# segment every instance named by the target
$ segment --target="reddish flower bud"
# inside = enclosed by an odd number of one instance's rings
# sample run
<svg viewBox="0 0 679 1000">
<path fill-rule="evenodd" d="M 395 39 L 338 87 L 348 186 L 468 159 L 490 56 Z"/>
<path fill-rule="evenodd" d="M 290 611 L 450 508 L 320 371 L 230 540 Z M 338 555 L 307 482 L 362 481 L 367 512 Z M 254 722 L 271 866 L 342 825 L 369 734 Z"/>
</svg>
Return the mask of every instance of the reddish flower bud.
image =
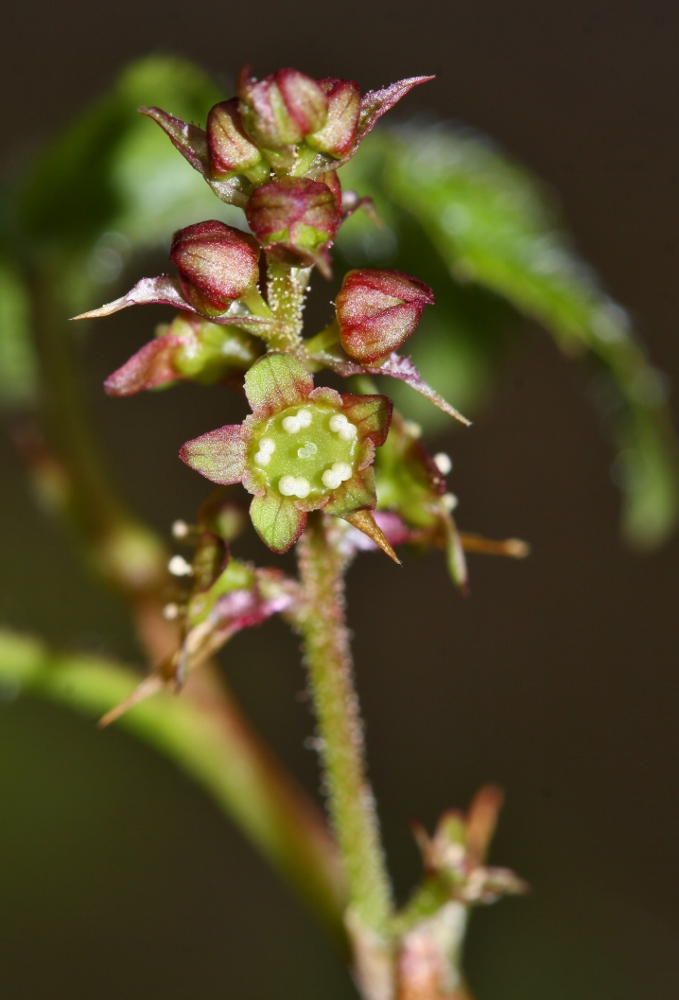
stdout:
<svg viewBox="0 0 679 1000">
<path fill-rule="evenodd" d="M 345 277 L 342 289 L 335 302 L 342 346 L 351 357 L 363 362 L 371 362 L 385 358 L 402 344 L 416 329 L 424 306 L 435 302 L 432 290 L 421 281 L 396 271 L 362 269 L 349 272 Z"/>
<path fill-rule="evenodd" d="M 330 78 L 317 81 L 326 93 L 328 104 L 328 113 L 323 127 L 307 137 L 307 143 L 315 150 L 339 158 L 348 154 L 355 142 L 361 108 L 361 98 L 359 88 L 354 82 Z"/>
<path fill-rule="evenodd" d="M 217 220 L 211 220 L 190 226 L 177 232 L 174 237 L 169 257 L 179 270 L 182 289 L 189 303 L 202 313 L 208 315 L 217 315 L 225 311 L 234 300 L 240 298 L 256 285 L 258 278 L 258 265 L 259 249 L 252 237 Z"/>
<path fill-rule="evenodd" d="M 258 187 L 249 199 L 246 209 L 247 221 L 259 242 L 270 256 L 282 263 L 294 266 L 315 263 L 324 274 L 329 275 L 328 250 L 334 239 L 341 220 L 340 211 L 334 194 L 326 184 L 302 178 L 283 178 Z"/>
<path fill-rule="evenodd" d="M 206 127 L 210 166 L 215 176 L 222 177 L 243 172 L 256 166 L 262 159 L 260 151 L 248 138 L 243 129 L 237 98 L 216 104 L 209 112 Z"/>
<path fill-rule="evenodd" d="M 328 109 L 328 100 L 321 85 L 311 78 L 293 69 L 283 69 L 261 81 L 248 78 L 246 70 L 241 76 L 239 87 L 240 108 L 247 133 L 263 149 L 277 150 L 299 143 L 305 136 L 322 128 L 326 120 Z"/>
</svg>

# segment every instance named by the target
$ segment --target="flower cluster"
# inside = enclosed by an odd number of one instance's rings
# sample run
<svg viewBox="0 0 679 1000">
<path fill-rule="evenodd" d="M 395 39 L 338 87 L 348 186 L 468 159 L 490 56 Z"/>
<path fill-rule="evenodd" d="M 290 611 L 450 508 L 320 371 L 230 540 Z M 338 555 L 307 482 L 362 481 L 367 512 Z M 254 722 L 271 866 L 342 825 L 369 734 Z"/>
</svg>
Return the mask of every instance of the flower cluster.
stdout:
<svg viewBox="0 0 679 1000">
<path fill-rule="evenodd" d="M 126 295 L 78 318 L 106 316 L 135 304 L 174 305 L 179 314 L 105 381 L 106 392 L 123 396 L 182 380 L 226 384 L 245 391 L 253 413 L 240 425 L 220 427 L 186 443 L 179 454 L 186 464 L 220 486 L 242 484 L 251 495 L 250 518 L 259 535 L 274 552 L 286 552 L 300 536 L 310 511 L 322 511 L 340 518 L 396 559 L 392 544 L 407 542 L 445 547 L 455 582 L 465 588 L 466 573 L 461 541 L 451 516 L 451 502 L 442 474 L 396 413 L 388 440 L 392 403 L 366 385 L 363 396 L 313 385 L 312 374 L 326 369 L 342 377 L 384 375 L 406 382 L 450 415 L 468 422 L 424 381 L 410 359 L 398 353 L 417 327 L 425 306 L 435 303 L 432 290 L 418 279 L 394 270 L 360 269 L 348 272 L 336 299 L 334 316 L 318 335 L 301 337 L 302 306 L 311 265 L 330 274 L 330 249 L 343 219 L 361 202 L 354 193 L 345 201 L 337 174 L 383 114 L 426 77 L 411 78 L 362 96 L 355 82 L 333 78 L 315 80 L 293 69 L 284 69 L 257 81 L 247 67 L 240 75 L 235 96 L 210 108 L 204 130 L 156 108 L 139 109 L 159 124 L 188 162 L 200 173 L 221 200 L 243 208 L 246 231 L 213 219 L 191 225 L 174 234 L 169 256 L 176 273 L 141 279 Z M 347 552 L 358 534 L 347 527 Z M 384 453 L 377 466 L 377 490 L 374 468 L 377 448 Z"/>
</svg>

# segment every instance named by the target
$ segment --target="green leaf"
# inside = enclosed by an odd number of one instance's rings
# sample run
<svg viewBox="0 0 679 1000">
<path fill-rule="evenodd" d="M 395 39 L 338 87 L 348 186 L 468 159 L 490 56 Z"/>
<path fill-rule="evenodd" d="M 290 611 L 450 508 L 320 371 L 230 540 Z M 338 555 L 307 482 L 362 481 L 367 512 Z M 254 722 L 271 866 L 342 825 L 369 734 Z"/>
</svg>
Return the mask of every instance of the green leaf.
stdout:
<svg viewBox="0 0 679 1000">
<path fill-rule="evenodd" d="M 150 745 L 192 777 L 242 830 L 281 875 L 291 883 L 336 935 L 342 937 L 342 889 L 333 844 L 306 801 L 264 749 L 247 737 L 235 709 L 226 699 L 210 701 L 204 697 L 191 698 L 190 683 L 181 698 L 164 692 L 133 707 L 115 724 Z M 141 677 L 128 668 L 100 658 L 56 654 L 36 640 L 0 629 L 0 691 L 5 698 L 22 695 L 42 697 L 96 719 L 130 697 Z"/>
<path fill-rule="evenodd" d="M 355 184 L 361 193 L 373 196 L 387 229 L 374 238 L 376 245 L 391 246 L 392 266 L 404 269 L 405 246 L 422 245 L 423 234 L 436 255 L 426 254 L 412 272 L 433 286 L 439 305 L 425 317 L 413 341 L 413 354 L 423 374 L 445 396 L 464 409 L 470 404 L 458 391 L 460 370 L 477 391 L 489 388 L 493 369 L 504 352 L 498 328 L 511 314 L 501 308 L 492 316 L 492 302 L 503 303 L 539 322 L 569 356 L 587 357 L 609 386 L 606 398 L 616 397 L 608 413 L 626 472 L 619 478 L 625 494 L 624 528 L 628 538 L 641 546 L 654 546 L 663 541 L 675 526 L 679 507 L 679 461 L 662 383 L 649 364 L 623 310 L 602 291 L 592 273 L 577 256 L 561 228 L 557 213 L 539 184 L 484 139 L 443 126 L 411 126 L 383 131 L 372 138 L 363 165 L 358 157 L 343 173 L 344 186 Z M 459 307 L 469 287 L 486 296 L 491 322 L 475 324 L 478 340 L 486 345 L 487 356 L 477 348 L 469 364 L 456 365 L 459 355 L 469 351 L 469 338 L 461 324 Z M 344 240 L 349 255 L 371 248 L 365 240 L 365 220 Z M 426 362 L 419 356 L 417 344 L 429 336 L 435 346 Z M 449 345 L 445 345 L 440 332 L 447 324 Z M 458 378 L 458 385 L 445 385 L 445 377 Z M 446 268 L 448 278 L 442 279 L 441 264 Z M 462 348 L 451 347 L 459 338 Z"/>
<path fill-rule="evenodd" d="M 19 270 L 8 262 L 0 258 L 0 405 L 14 407 L 30 404 L 34 399 L 37 389 L 37 364 L 31 339 L 29 292 Z"/>
</svg>

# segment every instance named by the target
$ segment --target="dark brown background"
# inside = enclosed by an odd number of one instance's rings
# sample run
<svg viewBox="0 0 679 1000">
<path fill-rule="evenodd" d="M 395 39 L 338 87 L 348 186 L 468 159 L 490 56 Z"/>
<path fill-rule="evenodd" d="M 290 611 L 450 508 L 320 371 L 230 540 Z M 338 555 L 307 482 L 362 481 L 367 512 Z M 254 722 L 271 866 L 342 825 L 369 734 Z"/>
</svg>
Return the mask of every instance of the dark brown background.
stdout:
<svg viewBox="0 0 679 1000">
<path fill-rule="evenodd" d="M 451 592 L 440 559 L 408 560 L 403 572 L 365 556 L 351 574 L 350 591 L 360 690 L 367 717 L 371 767 L 399 892 L 403 896 L 418 870 L 407 822 L 415 815 L 430 825 L 445 806 L 466 804 L 477 785 L 491 778 L 509 794 L 493 858 L 518 870 L 535 887 L 530 897 L 486 910 L 475 919 L 468 962 L 479 1000 L 662 1000 L 679 994 L 679 933 L 677 823 L 677 541 L 653 557 L 637 557 L 620 546 L 616 525 L 618 498 L 609 478 L 610 456 L 582 382 L 539 331 L 531 332 L 532 352 L 516 361 L 492 410 L 451 441 L 462 527 L 530 538 L 535 554 L 523 565 L 474 560 L 471 597 L 466 603 Z M 351 76 L 364 90 L 414 73 L 437 73 L 436 83 L 408 97 L 410 111 L 426 107 L 489 132 L 557 189 L 582 251 L 597 266 L 612 294 L 630 307 L 659 367 L 678 372 L 679 36 L 676 4 L 658 1 L 553 0 L 307 3 L 120 3 L 13 4 L 2 24 L 3 146 L 16 158 L 36 148 L 105 87 L 126 60 L 153 50 L 185 53 L 225 79 L 251 59 L 260 74 L 291 64 L 313 75 Z M 18 702 L 0 711 L 0 962 L 3 1000 L 118 998 L 350 998 L 353 990 L 322 935 L 204 796 L 168 765 L 114 730 L 101 734 L 88 723 L 45 705 Z M 174 459 L 180 441 L 230 418 L 219 391 L 180 390 L 161 397 L 118 402 L 101 398 L 99 381 L 143 341 L 146 318 L 134 317 L 92 339 L 86 355 L 92 399 L 128 495 L 164 532 L 175 516 L 189 516 L 205 488 Z M 68 646 L 134 656 L 122 609 L 85 579 L 64 537 L 32 509 L 16 460 L 2 441 L 2 619 Z M 304 685 L 295 642 L 275 625 L 235 640 L 225 659 L 230 678 L 263 731 L 313 792 L 318 786 L 314 755 L 302 746 L 311 726 L 308 708 L 294 696 Z"/>
</svg>

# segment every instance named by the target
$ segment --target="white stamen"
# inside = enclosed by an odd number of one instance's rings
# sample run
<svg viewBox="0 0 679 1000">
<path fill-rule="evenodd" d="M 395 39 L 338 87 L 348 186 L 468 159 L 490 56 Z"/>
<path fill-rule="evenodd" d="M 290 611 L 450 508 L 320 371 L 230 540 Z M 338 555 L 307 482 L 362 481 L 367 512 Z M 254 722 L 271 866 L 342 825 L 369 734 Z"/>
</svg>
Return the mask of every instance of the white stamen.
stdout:
<svg viewBox="0 0 679 1000">
<path fill-rule="evenodd" d="M 407 433 L 412 437 L 416 439 L 422 436 L 422 427 L 417 422 L 410 420 L 405 420 L 403 426 Z"/>
<path fill-rule="evenodd" d="M 335 467 L 331 467 L 333 468 L 327 469 L 323 472 L 321 478 L 324 485 L 329 489 L 336 489 L 341 485 L 342 477 Z"/>
<path fill-rule="evenodd" d="M 300 421 L 297 416 L 288 416 L 282 419 L 282 428 L 288 433 L 298 433 L 302 426 Z"/>
<path fill-rule="evenodd" d="M 301 459 L 311 458 L 317 453 L 318 449 L 317 445 L 313 442 L 305 442 L 304 446 L 298 449 L 297 456 Z"/>
<path fill-rule="evenodd" d="M 283 496 L 291 496 L 296 495 L 297 483 L 295 477 L 290 475 L 285 475 L 280 480 L 278 485 L 279 491 Z"/>
<path fill-rule="evenodd" d="M 351 441 L 357 434 L 357 429 L 355 425 L 349 422 L 346 423 L 338 429 L 338 435 L 340 439 L 346 442 Z"/>
<path fill-rule="evenodd" d="M 454 510 L 458 505 L 458 499 L 455 495 L 451 493 L 447 493 L 441 497 L 441 502 L 445 510 L 450 512 Z"/>
<path fill-rule="evenodd" d="M 175 603 L 169 603 L 165 605 L 162 611 L 163 616 L 166 620 L 171 621 L 175 620 L 178 618 L 180 610 L 178 605 Z"/>
<path fill-rule="evenodd" d="M 259 443 L 259 451 L 265 454 L 271 454 L 275 451 L 276 445 L 274 440 L 270 438 L 262 438 Z"/>
<path fill-rule="evenodd" d="M 342 427 L 348 424 L 347 417 L 343 414 L 339 414 L 339 413 L 332 416 L 329 421 L 329 427 L 331 431 L 339 433 Z"/>
<path fill-rule="evenodd" d="M 306 428 L 310 426 L 312 422 L 312 415 L 310 411 L 306 409 L 300 409 L 297 414 L 297 418 L 302 428 Z"/>
<path fill-rule="evenodd" d="M 352 477 L 353 473 L 352 466 L 348 463 L 337 462 L 333 464 L 332 468 L 340 477 L 342 481 L 347 481 Z"/>
<path fill-rule="evenodd" d="M 185 576 L 189 576 L 193 575 L 193 569 L 186 559 L 180 555 L 175 555 L 168 561 L 168 569 L 171 574 L 178 577 Z"/>
<path fill-rule="evenodd" d="M 453 465 L 452 461 L 449 455 L 443 452 L 440 452 L 433 456 L 433 460 L 439 471 L 444 476 L 449 474 L 452 469 Z"/>
<path fill-rule="evenodd" d="M 254 456 L 254 462 L 262 467 L 266 466 L 270 463 L 271 459 L 271 453 L 260 450 Z"/>
<path fill-rule="evenodd" d="M 190 530 L 189 526 L 184 520 L 176 520 L 172 525 L 171 531 L 174 538 L 178 540 L 182 540 L 188 537 Z"/>
<path fill-rule="evenodd" d="M 297 477 L 295 482 L 296 488 L 295 493 L 298 498 L 303 499 L 309 495 L 311 488 L 310 482 L 304 477 Z"/>
</svg>

